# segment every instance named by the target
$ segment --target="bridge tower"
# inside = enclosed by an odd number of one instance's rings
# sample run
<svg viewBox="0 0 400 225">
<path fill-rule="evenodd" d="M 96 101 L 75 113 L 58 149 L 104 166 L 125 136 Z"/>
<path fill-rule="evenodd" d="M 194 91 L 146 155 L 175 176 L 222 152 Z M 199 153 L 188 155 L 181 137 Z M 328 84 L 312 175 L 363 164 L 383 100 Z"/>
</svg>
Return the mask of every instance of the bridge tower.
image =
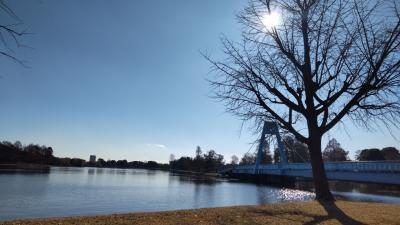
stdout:
<svg viewBox="0 0 400 225">
<path fill-rule="evenodd" d="M 265 148 L 266 142 L 266 136 L 269 135 L 275 135 L 276 137 L 279 151 L 280 159 L 280 163 L 281 165 L 286 164 L 288 163 L 286 154 L 283 143 L 281 137 L 279 133 L 279 128 L 277 123 L 272 121 L 265 121 L 264 124 L 259 144 L 257 153 L 255 166 L 254 173 L 257 173 L 263 156 L 263 149 Z"/>
</svg>

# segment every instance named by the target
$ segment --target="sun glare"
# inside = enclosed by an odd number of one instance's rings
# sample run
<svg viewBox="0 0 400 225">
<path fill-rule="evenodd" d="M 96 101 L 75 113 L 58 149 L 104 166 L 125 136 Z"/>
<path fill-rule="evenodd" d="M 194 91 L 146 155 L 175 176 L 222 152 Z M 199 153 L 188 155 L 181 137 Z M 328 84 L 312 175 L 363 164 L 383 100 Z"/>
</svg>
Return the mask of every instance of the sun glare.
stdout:
<svg viewBox="0 0 400 225">
<path fill-rule="evenodd" d="M 270 29 L 279 25 L 281 18 L 279 13 L 275 12 L 270 12 L 272 13 L 266 14 L 262 17 L 262 21 L 261 21 L 263 25 L 264 25 L 266 29 Z"/>
</svg>

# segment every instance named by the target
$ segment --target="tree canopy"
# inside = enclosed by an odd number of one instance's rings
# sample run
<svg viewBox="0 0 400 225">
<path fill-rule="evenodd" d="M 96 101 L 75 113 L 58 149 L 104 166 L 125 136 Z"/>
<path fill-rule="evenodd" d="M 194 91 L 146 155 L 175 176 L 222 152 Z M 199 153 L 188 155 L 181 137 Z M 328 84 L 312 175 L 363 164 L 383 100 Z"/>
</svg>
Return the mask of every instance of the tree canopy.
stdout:
<svg viewBox="0 0 400 225">
<path fill-rule="evenodd" d="M 195 153 L 195 157 L 193 158 L 186 156 L 184 156 L 178 159 L 172 160 L 170 160 L 169 164 L 171 169 L 180 170 L 194 171 L 201 172 L 217 172 L 224 164 L 224 159 L 223 155 L 217 153 L 213 150 L 209 150 L 209 151 L 203 154 L 200 146 L 197 146 L 196 149 Z"/>
<path fill-rule="evenodd" d="M 389 160 L 400 160 L 400 151 L 397 149 L 393 147 L 386 147 L 381 150 L 376 148 L 366 149 L 360 150 L 356 152 L 356 160 L 361 161 L 370 161 Z"/>
<path fill-rule="evenodd" d="M 330 140 L 329 141 L 323 152 L 322 151 L 323 159 L 326 161 L 345 161 L 349 160 L 349 155 L 348 157 L 349 152 L 344 150 L 340 145 L 340 143 L 334 138 Z"/>
</svg>

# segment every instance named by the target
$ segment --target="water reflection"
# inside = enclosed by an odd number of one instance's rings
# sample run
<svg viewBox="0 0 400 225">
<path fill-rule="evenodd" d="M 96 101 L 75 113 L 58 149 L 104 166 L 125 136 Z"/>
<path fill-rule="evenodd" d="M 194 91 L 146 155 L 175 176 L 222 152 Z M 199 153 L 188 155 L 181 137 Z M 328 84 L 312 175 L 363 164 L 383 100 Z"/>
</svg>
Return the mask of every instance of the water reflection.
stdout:
<svg viewBox="0 0 400 225">
<path fill-rule="evenodd" d="M 88 171 L 89 176 L 90 175 L 94 175 L 96 170 L 95 168 L 89 168 Z"/>
<path fill-rule="evenodd" d="M 171 177 L 175 177 L 181 182 L 186 182 L 196 184 L 201 184 L 212 185 L 218 182 L 227 181 L 229 180 L 217 177 L 202 174 L 190 173 L 184 173 L 170 172 L 169 175 Z"/>
<path fill-rule="evenodd" d="M 240 205 L 263 204 L 291 201 L 301 201 L 313 199 L 314 194 L 308 190 L 313 190 L 312 182 L 302 181 L 296 183 L 292 186 L 302 190 L 296 190 L 292 188 L 241 182 L 236 180 L 230 180 L 197 174 L 177 173 L 162 171 L 135 169 L 81 168 L 67 168 L 53 167 L 49 174 L 0 174 L 0 220 L 39 217 L 120 213 L 140 211 L 155 211 Z M 391 203 L 400 203 L 400 196 L 399 187 L 341 183 L 331 183 L 335 195 L 348 199 L 386 202 Z"/>
<path fill-rule="evenodd" d="M 271 197 L 264 188 L 260 185 L 258 185 L 256 191 L 257 189 L 258 200 L 257 204 L 267 204 L 269 200 L 268 198 L 272 198 Z"/>
<path fill-rule="evenodd" d="M 146 170 L 147 175 L 152 176 L 156 175 L 156 170 Z"/>
<path fill-rule="evenodd" d="M 125 175 L 127 173 L 125 169 L 115 169 L 116 174 L 121 175 Z"/>
<path fill-rule="evenodd" d="M 102 168 L 96 168 L 96 174 L 99 174 L 100 175 L 104 173 L 104 169 Z"/>
<path fill-rule="evenodd" d="M 357 193 L 361 193 L 386 196 L 393 196 L 400 197 L 400 185 L 375 184 L 348 182 L 330 181 L 329 183 L 331 190 L 338 193 L 340 192 Z M 314 192 L 314 186 L 312 181 L 306 181 L 302 180 L 295 183 L 293 188 L 297 189 L 310 191 Z"/>
<path fill-rule="evenodd" d="M 315 194 L 311 192 L 305 191 L 296 190 L 284 188 L 280 190 L 279 189 L 278 199 L 281 201 L 290 201 L 288 202 L 294 201 L 298 201 L 311 200 L 315 198 Z"/>
</svg>

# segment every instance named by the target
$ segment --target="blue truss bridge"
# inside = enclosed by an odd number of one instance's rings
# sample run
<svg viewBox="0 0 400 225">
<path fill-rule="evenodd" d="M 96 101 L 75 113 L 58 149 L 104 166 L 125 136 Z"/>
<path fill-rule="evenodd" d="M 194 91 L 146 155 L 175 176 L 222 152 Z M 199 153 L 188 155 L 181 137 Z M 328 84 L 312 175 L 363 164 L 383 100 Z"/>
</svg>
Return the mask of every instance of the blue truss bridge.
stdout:
<svg viewBox="0 0 400 225">
<path fill-rule="evenodd" d="M 310 163 L 288 163 L 286 153 L 284 150 L 284 145 L 280 137 L 278 125 L 274 122 L 265 122 L 261 136 L 257 152 L 256 161 L 254 165 L 239 165 L 232 167 L 225 168 L 220 171 L 221 174 L 229 174 L 235 176 L 251 175 L 252 176 L 266 175 L 299 178 L 311 178 L 313 177 Z M 347 161 L 343 162 L 327 162 L 324 164 L 328 180 L 347 181 L 369 183 L 392 184 L 400 185 L 400 161 Z M 280 162 L 272 164 L 261 164 L 263 150 L 266 144 L 266 136 L 275 134 L 280 156 Z"/>
</svg>

